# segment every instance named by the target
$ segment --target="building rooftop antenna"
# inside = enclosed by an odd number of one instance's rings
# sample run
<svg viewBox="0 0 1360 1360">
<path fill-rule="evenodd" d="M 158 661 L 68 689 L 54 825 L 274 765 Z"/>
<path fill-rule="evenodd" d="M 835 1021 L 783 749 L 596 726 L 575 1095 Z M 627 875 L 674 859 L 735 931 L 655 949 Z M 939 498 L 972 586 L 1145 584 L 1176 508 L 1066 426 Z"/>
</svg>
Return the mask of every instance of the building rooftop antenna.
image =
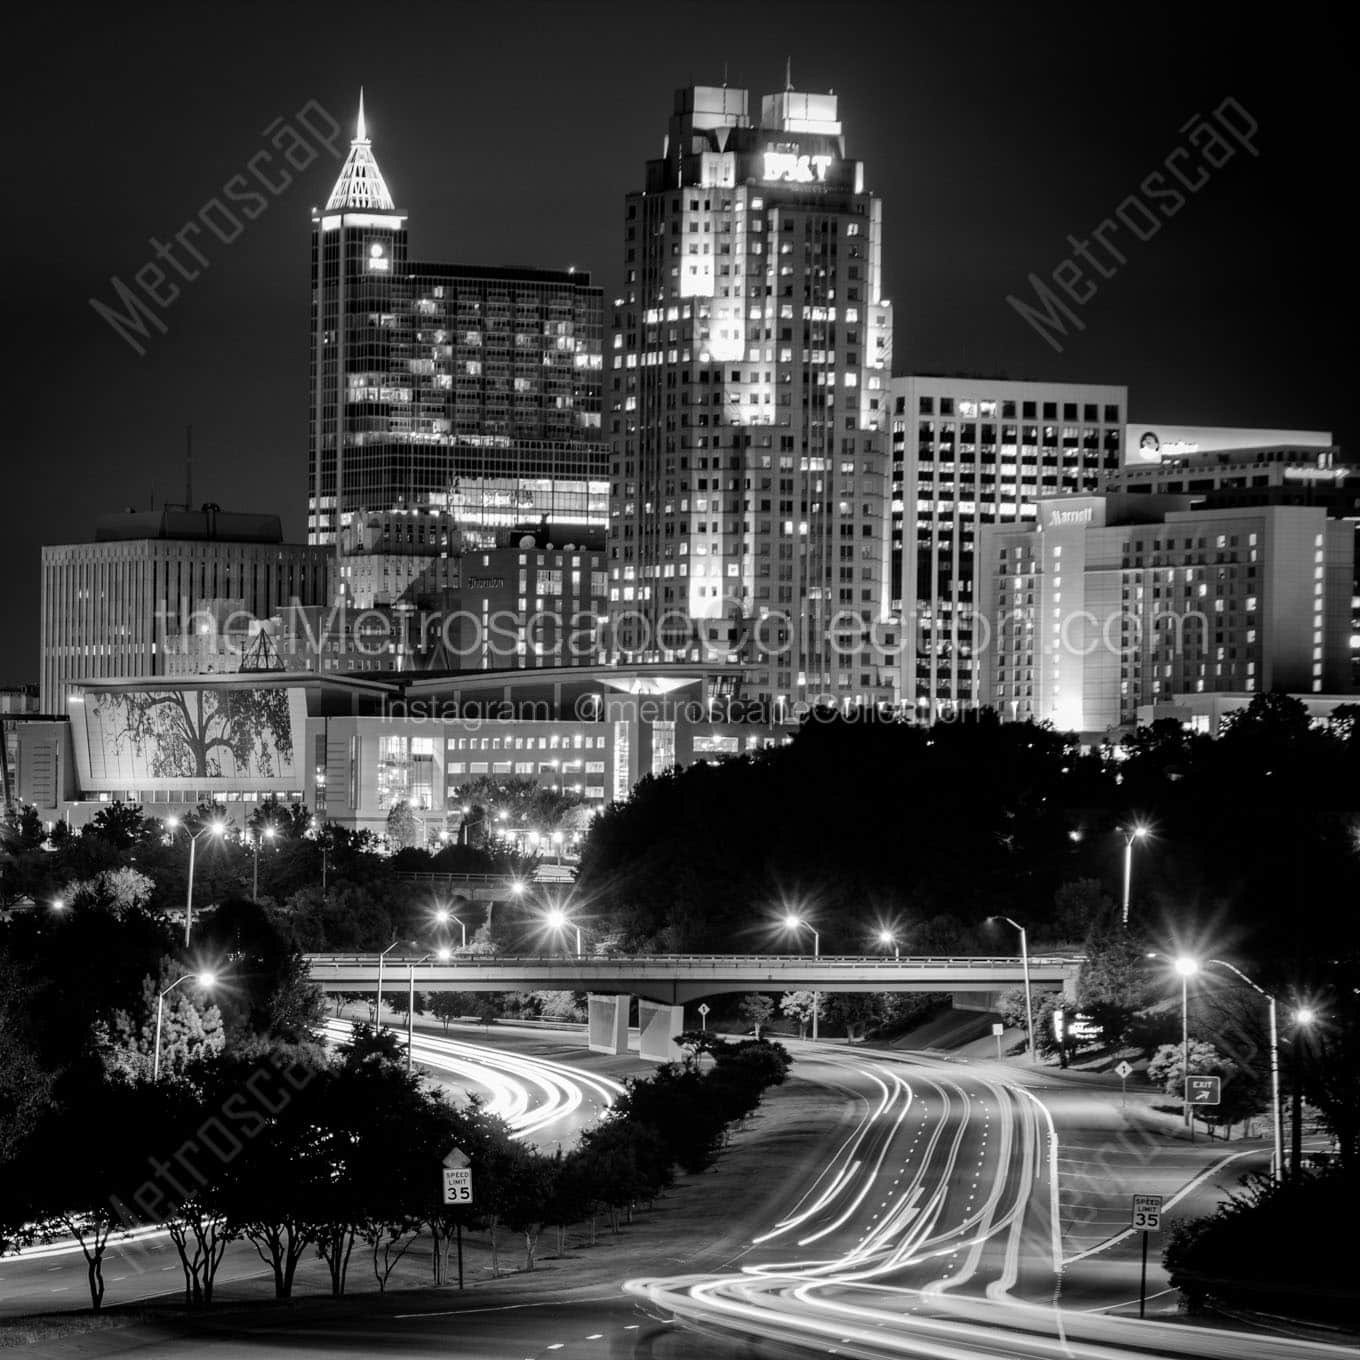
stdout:
<svg viewBox="0 0 1360 1360">
<path fill-rule="evenodd" d="M 786 56 L 785 91 L 789 92 L 793 90 L 793 85 L 791 77 L 791 56 Z"/>
</svg>

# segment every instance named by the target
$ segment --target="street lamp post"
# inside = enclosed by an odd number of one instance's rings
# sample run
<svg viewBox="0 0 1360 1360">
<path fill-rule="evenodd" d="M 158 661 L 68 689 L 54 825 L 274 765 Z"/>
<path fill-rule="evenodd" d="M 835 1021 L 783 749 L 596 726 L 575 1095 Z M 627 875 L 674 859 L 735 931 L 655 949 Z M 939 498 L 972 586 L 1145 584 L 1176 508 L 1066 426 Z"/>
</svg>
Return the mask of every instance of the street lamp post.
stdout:
<svg viewBox="0 0 1360 1360">
<path fill-rule="evenodd" d="M 398 946 L 400 941 L 394 940 L 386 950 L 380 952 L 378 962 L 377 995 L 375 1009 L 375 1021 L 378 1027 L 381 1028 L 382 987 L 383 979 L 384 961 L 387 953 Z"/>
<path fill-rule="evenodd" d="M 267 838 L 273 840 L 276 833 L 273 827 L 263 827 L 257 831 L 254 843 L 252 900 L 258 900 L 259 857 L 262 840 Z"/>
<path fill-rule="evenodd" d="M 1035 1063 L 1037 1056 L 1034 1037 L 1031 977 L 1027 944 L 1027 929 L 1008 916 L 999 916 L 993 919 L 1002 920 L 1017 930 L 1020 939 L 1026 1007 L 1026 1024 L 1028 1053 L 1030 1062 Z"/>
<path fill-rule="evenodd" d="M 218 820 L 207 824 L 194 833 L 190 833 L 189 843 L 190 847 L 189 866 L 185 912 L 185 930 L 184 941 L 186 948 L 189 946 L 192 917 L 196 858 L 196 842 L 202 836 L 209 833 L 221 837 L 225 832 L 225 825 Z M 181 826 L 180 818 L 174 816 L 167 818 L 166 824 L 173 832 Z"/>
<path fill-rule="evenodd" d="M 1308 1007 L 1298 1007 L 1294 1013 L 1294 1028 L 1292 1044 L 1292 1089 L 1291 1138 L 1289 1169 L 1291 1179 L 1297 1179 L 1301 1173 L 1302 1149 L 1302 1052 L 1303 1031 L 1314 1021 L 1314 1012 Z"/>
<path fill-rule="evenodd" d="M 1144 839 L 1148 834 L 1148 829 L 1139 823 L 1130 827 L 1120 828 L 1125 842 L 1123 868 L 1121 923 L 1126 928 L 1129 921 L 1133 847 L 1135 840 Z"/>
<path fill-rule="evenodd" d="M 408 1036 L 406 1069 L 408 1074 L 413 1070 L 414 1008 L 415 993 L 414 982 L 414 970 L 417 965 L 430 959 L 432 955 L 427 953 L 419 959 L 408 961 Z M 434 956 L 442 962 L 447 961 L 451 952 L 446 949 L 439 949 Z"/>
<path fill-rule="evenodd" d="M 165 997 L 172 991 L 188 979 L 193 978 L 204 988 L 212 987 L 216 979 L 212 972 L 205 971 L 197 973 L 186 973 L 159 993 L 157 1000 L 157 1008 L 153 1052 L 153 1084 L 157 1083 L 159 1079 L 161 1040 Z"/>
<path fill-rule="evenodd" d="M 1182 1005 L 1182 1091 L 1183 1119 L 1193 1143 L 1194 1137 L 1193 1117 L 1189 1098 L 1188 1080 L 1189 1076 L 1188 993 L 1188 980 L 1200 970 L 1196 960 L 1187 956 L 1175 958 L 1173 966 L 1181 979 Z"/>
<path fill-rule="evenodd" d="M 900 945 L 893 931 L 885 928 L 878 932 L 878 940 L 885 948 L 892 947 L 895 961 L 900 961 Z"/>
<path fill-rule="evenodd" d="M 805 927 L 812 934 L 814 950 L 814 960 L 820 957 L 820 934 L 811 924 L 795 914 L 788 914 L 784 920 L 785 927 L 795 931 Z M 819 991 L 814 988 L 812 995 L 812 1042 L 819 1041 Z"/>
<path fill-rule="evenodd" d="M 1272 1093 L 1272 1115 L 1274 1150 L 1273 1159 L 1273 1175 L 1277 1182 L 1283 1178 L 1284 1170 L 1283 1137 L 1283 1112 L 1281 1096 L 1278 1038 L 1277 1005 L 1275 997 L 1263 989 L 1234 965 L 1224 960 L 1212 959 L 1210 964 L 1228 969 L 1265 999 L 1268 1003 L 1271 1087 Z M 1188 1065 L 1183 1052 L 1184 1075 L 1188 1076 Z"/>
<path fill-rule="evenodd" d="M 436 913 L 436 921 L 442 926 L 452 921 L 460 927 L 461 935 L 461 948 L 466 949 L 467 945 L 466 924 L 459 918 L 455 916 L 445 908 L 440 908 Z"/>
</svg>

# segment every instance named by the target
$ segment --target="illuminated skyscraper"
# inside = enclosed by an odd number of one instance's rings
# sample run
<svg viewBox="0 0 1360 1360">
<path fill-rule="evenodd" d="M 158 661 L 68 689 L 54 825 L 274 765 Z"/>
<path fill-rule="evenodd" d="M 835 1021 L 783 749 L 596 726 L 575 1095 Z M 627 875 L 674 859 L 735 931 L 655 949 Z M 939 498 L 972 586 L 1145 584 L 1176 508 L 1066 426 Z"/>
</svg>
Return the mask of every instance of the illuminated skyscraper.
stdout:
<svg viewBox="0 0 1360 1360">
<path fill-rule="evenodd" d="M 461 529 L 474 540 L 494 538 L 495 529 L 536 521 L 604 527 L 608 463 L 600 431 L 601 295 L 584 272 L 430 264 L 410 260 L 406 213 L 398 208 L 372 152 L 361 98 L 355 139 L 326 206 L 313 214 L 308 538 L 313 543 L 335 542 L 339 520 L 360 512 L 433 505 L 453 510 Z"/>
<path fill-rule="evenodd" d="M 975 553 L 982 528 L 1033 520 L 1039 498 L 1098 489 L 1103 476 L 1121 467 L 1128 390 L 1124 386 L 1002 380 L 992 377 L 911 375 L 894 378 L 892 430 L 893 479 L 891 607 L 903 619 L 902 700 L 917 717 L 928 721 L 987 700 L 977 687 L 978 659 L 988 643 L 986 630 L 975 631 Z"/>
<path fill-rule="evenodd" d="M 785 90 L 762 98 L 758 119 L 749 115 L 747 90 L 696 86 L 678 91 L 661 158 L 648 162 L 644 187 L 625 199 L 624 295 L 616 302 L 607 388 L 611 464 L 609 537 L 610 603 L 616 650 L 663 659 L 733 659 L 746 667 L 749 692 L 792 702 L 830 696 L 839 704 L 893 699 L 896 669 L 882 663 L 881 645 L 895 645 L 887 603 L 891 310 L 880 289 L 881 202 L 865 189 L 863 166 L 847 156 L 835 96 Z"/>
</svg>

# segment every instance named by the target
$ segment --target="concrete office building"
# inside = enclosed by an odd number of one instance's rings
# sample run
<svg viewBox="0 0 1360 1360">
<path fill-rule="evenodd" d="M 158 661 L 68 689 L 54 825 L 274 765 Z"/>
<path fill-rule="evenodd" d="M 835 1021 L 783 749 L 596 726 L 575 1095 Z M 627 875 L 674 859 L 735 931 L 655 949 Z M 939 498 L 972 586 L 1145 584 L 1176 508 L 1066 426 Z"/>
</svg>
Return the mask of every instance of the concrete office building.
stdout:
<svg viewBox="0 0 1360 1360">
<path fill-rule="evenodd" d="M 93 542 L 48 546 L 42 549 L 40 662 L 42 712 L 65 715 L 71 686 L 84 679 L 163 674 L 165 640 L 210 624 L 200 611 L 236 608 L 261 618 L 288 604 L 321 605 L 330 599 L 332 555 L 315 547 L 285 544 L 278 516 L 225 512 L 213 504 L 194 510 L 178 507 L 100 517 Z"/>
<path fill-rule="evenodd" d="M 974 584 L 978 539 L 983 526 L 1030 523 L 1040 498 L 1099 489 L 1105 476 L 1121 467 L 1128 393 L 1124 386 L 1011 381 L 988 377 L 908 375 L 892 379 L 892 438 L 891 609 L 902 619 L 901 684 L 903 707 L 925 720 L 981 701 L 973 617 L 977 605 Z"/>
<path fill-rule="evenodd" d="M 602 296 L 584 272 L 421 263 L 409 257 L 407 214 L 398 209 L 372 151 L 361 99 L 356 136 L 325 208 L 312 214 L 308 542 L 332 543 L 349 513 L 433 506 L 451 511 L 463 531 L 486 543 L 499 530 L 532 518 L 604 528 L 607 496 L 606 455 L 600 432 Z"/>
<path fill-rule="evenodd" d="M 1039 500 L 1032 524 L 986 526 L 981 533 L 979 623 L 985 620 L 989 636 L 980 651 L 980 698 L 1011 720 L 1049 721 L 1062 730 L 1098 733 L 1134 725 L 1140 708 L 1182 693 L 1343 692 L 1349 688 L 1349 626 L 1355 536 L 1349 523 L 1328 518 L 1323 508 L 1296 506 L 1195 508 L 1193 497 L 1145 494 L 1074 496 Z"/>
<path fill-rule="evenodd" d="M 896 672 L 872 636 L 887 621 L 888 384 L 892 355 L 892 314 L 881 280 L 882 202 L 866 188 L 864 166 L 848 156 L 835 96 L 783 89 L 752 107 L 747 90 L 693 85 L 677 92 L 661 156 L 648 162 L 643 185 L 626 196 L 623 227 L 624 290 L 615 305 L 606 376 L 606 433 L 610 442 L 609 589 L 617 655 L 661 659 L 691 657 L 743 663 L 752 692 L 776 701 L 827 697 L 842 704 L 894 701 Z"/>
</svg>

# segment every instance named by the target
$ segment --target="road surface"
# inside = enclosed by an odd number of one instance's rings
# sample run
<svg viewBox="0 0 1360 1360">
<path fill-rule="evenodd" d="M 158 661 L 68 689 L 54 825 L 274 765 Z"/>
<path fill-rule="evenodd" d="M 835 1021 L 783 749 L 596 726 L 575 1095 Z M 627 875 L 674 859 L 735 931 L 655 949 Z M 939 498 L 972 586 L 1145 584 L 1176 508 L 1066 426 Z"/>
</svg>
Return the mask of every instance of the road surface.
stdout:
<svg viewBox="0 0 1360 1360">
<path fill-rule="evenodd" d="M 1168 1355 L 1260 1360 L 1355 1355 L 1349 1348 L 1189 1327 L 1163 1319 L 1137 1320 L 1100 1311 L 1128 1302 L 1131 1268 L 1085 1273 L 1079 1308 L 1064 1301 L 1066 1265 L 1059 1230 L 1058 1139 L 1051 1112 L 1031 1091 L 987 1065 L 971 1068 L 921 1058 L 896 1060 L 827 1049 L 814 1060 L 827 1084 L 838 1085 L 857 1106 L 856 1125 L 810 1174 L 806 1186 L 777 1221 L 756 1235 L 734 1270 L 715 1274 L 627 1280 L 624 1288 L 652 1314 L 713 1338 L 733 1334 L 761 1338 L 762 1351 L 783 1345 L 791 1355 L 808 1348 L 855 1357 L 931 1357 L 942 1360 Z"/>
<path fill-rule="evenodd" d="M 191 1344 L 196 1356 L 458 1355 L 463 1360 L 773 1360 L 817 1353 L 861 1357 L 930 1357 L 934 1360 L 1133 1360 L 1147 1356 L 1190 1356 L 1226 1360 L 1331 1360 L 1355 1354 L 1347 1348 L 1106 1314 L 1102 1309 L 1127 1303 L 1136 1268 L 1121 1254 L 1065 1262 L 1059 1231 L 1059 1142 L 1051 1110 L 1015 1074 L 989 1064 L 971 1066 L 839 1048 L 799 1046 L 798 1076 L 821 1086 L 848 1113 L 841 1132 L 796 1179 L 767 1223 L 715 1223 L 702 1268 L 679 1276 L 645 1273 L 535 1297 L 542 1284 L 526 1278 L 460 1296 L 431 1291 L 382 1301 L 373 1296 L 347 1301 L 345 1314 L 264 1311 L 195 1331 Z M 164 1360 L 183 1354 L 189 1338 L 152 1333 L 125 1337 L 141 1360 Z M 1045 1101 L 1082 1100 L 1082 1092 L 1050 1088 L 1038 1078 Z M 444 1055 L 451 1064 L 470 1057 L 454 1042 Z M 1069 1299 L 1066 1285 L 1075 1271 L 1081 1283 Z"/>
</svg>

